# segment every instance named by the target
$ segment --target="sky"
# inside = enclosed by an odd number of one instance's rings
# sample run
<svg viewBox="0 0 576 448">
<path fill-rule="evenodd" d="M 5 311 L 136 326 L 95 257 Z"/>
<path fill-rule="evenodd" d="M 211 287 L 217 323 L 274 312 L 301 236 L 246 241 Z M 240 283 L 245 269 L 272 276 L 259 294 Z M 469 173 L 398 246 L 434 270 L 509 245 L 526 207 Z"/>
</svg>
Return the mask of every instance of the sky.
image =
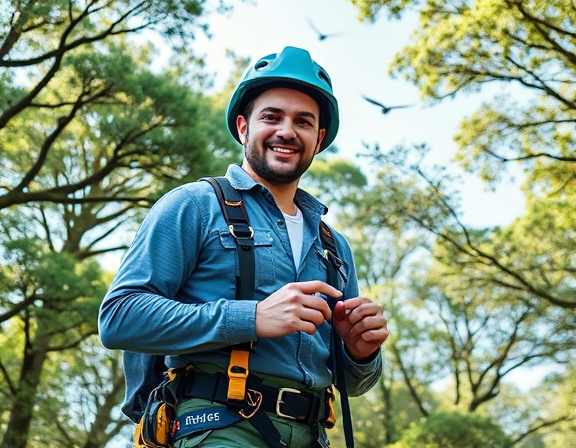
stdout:
<svg viewBox="0 0 576 448">
<path fill-rule="evenodd" d="M 232 62 L 226 57 L 226 50 L 231 50 L 239 56 L 250 58 L 253 63 L 265 55 L 279 52 L 286 46 L 297 46 L 309 51 L 313 59 L 326 69 L 332 80 L 335 95 L 339 103 L 341 124 L 335 143 L 339 150 L 339 156 L 360 163 L 367 163 L 365 159 L 358 158 L 357 154 L 364 151 L 363 142 L 370 144 L 378 143 L 383 148 L 391 148 L 399 144 L 427 143 L 432 150 L 427 163 L 450 166 L 455 174 L 462 175 L 461 192 L 464 224 L 478 227 L 508 224 L 524 212 L 524 199 L 517 185 L 509 182 L 500 184 L 493 192 L 475 176 L 464 173 L 451 161 L 457 149 L 454 138 L 462 118 L 470 114 L 490 97 L 485 94 L 462 96 L 434 105 L 425 104 L 420 100 L 417 88 L 402 79 L 393 78 L 388 73 L 389 66 L 395 54 L 408 44 L 417 21 L 415 15 L 401 21 L 390 21 L 382 14 L 375 23 L 360 22 L 358 10 L 347 0 L 253 0 L 243 3 L 237 1 L 231 14 L 223 15 L 213 14 L 208 21 L 211 38 L 198 34 L 195 52 L 205 56 L 208 71 L 215 73 L 214 88 L 222 87 L 232 69 Z M 367 96 L 387 105 L 412 105 L 408 108 L 394 110 L 384 116 L 378 108 L 362 98 Z M 321 41 L 318 37 L 318 31 L 329 36 Z"/>
</svg>

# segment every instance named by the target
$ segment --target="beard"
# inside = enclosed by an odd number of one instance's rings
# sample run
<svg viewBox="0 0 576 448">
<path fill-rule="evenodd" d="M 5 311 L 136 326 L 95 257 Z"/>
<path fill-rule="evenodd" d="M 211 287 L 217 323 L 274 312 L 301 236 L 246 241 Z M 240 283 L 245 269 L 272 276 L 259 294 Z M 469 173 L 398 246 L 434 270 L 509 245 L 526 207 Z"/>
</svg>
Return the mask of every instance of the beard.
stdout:
<svg viewBox="0 0 576 448">
<path fill-rule="evenodd" d="M 274 146 L 269 143 L 259 147 L 256 142 L 251 142 L 247 135 L 247 141 L 245 145 L 245 158 L 256 174 L 265 180 L 271 183 L 282 184 L 289 184 L 299 180 L 302 175 L 307 171 L 313 160 L 313 156 L 309 160 L 302 157 L 296 165 L 290 163 L 282 164 L 278 162 L 273 165 L 267 161 L 265 155 L 267 146 Z"/>
</svg>

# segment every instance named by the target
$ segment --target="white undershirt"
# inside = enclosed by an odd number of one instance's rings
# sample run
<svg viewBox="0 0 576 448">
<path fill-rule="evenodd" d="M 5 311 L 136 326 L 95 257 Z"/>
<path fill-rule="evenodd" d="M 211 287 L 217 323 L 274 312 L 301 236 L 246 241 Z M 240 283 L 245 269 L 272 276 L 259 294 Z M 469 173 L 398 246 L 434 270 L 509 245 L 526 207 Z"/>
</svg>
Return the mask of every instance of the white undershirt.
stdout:
<svg viewBox="0 0 576 448">
<path fill-rule="evenodd" d="M 303 241 L 303 216 L 301 210 L 296 206 L 296 214 L 294 215 L 283 214 L 286 220 L 286 225 L 289 236 L 291 246 L 296 270 L 298 270 L 300 265 Z"/>
</svg>

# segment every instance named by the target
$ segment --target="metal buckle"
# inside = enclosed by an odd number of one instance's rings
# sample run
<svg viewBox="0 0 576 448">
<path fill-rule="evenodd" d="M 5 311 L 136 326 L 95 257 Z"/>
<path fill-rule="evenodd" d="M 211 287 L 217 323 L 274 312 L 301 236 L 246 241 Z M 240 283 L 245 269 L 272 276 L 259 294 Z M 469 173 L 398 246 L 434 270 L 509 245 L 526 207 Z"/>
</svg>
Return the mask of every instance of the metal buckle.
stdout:
<svg viewBox="0 0 576 448">
<path fill-rule="evenodd" d="M 253 238 L 254 234 L 254 230 L 250 225 L 248 228 L 250 232 L 250 236 L 246 237 L 237 236 L 233 224 L 232 224 L 228 226 L 230 232 L 233 237 L 237 239 L 249 239 Z"/>
<path fill-rule="evenodd" d="M 239 201 L 229 201 L 225 199 L 224 201 L 226 205 L 233 207 L 237 207 L 241 206 L 243 202 L 241 198 Z"/>
<path fill-rule="evenodd" d="M 348 278 L 347 277 L 342 270 L 342 268 L 344 265 L 344 261 L 337 256 L 331 251 L 327 249 L 324 249 L 323 254 L 324 257 L 327 261 L 329 263 L 336 269 L 346 284 L 348 280 Z"/>
<path fill-rule="evenodd" d="M 276 413 L 278 416 L 294 420 L 298 420 L 298 418 L 290 415 L 284 414 L 281 410 L 281 405 L 285 402 L 281 400 L 285 392 L 299 394 L 303 393 L 300 390 L 291 388 L 280 388 L 278 393 L 278 397 L 276 403 Z"/>
<path fill-rule="evenodd" d="M 259 409 L 262 403 L 263 399 L 262 393 L 258 391 L 251 389 L 247 389 L 246 394 L 246 402 L 253 410 L 247 415 L 243 409 L 239 411 L 239 415 L 245 419 L 250 419 Z"/>
</svg>

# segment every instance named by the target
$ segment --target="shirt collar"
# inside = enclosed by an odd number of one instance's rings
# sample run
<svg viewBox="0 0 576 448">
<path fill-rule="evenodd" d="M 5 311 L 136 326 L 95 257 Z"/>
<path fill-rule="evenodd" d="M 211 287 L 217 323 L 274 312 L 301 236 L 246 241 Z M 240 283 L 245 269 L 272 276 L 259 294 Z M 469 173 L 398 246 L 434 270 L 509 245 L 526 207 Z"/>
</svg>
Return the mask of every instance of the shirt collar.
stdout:
<svg viewBox="0 0 576 448">
<path fill-rule="evenodd" d="M 230 181 L 233 187 L 239 190 L 249 190 L 257 186 L 264 188 L 261 184 L 258 184 L 239 164 L 231 164 L 228 168 L 226 176 Z M 311 195 L 298 187 L 295 197 L 295 201 L 301 209 L 306 209 L 322 215 L 326 214 L 328 210 L 327 207 Z"/>
</svg>

